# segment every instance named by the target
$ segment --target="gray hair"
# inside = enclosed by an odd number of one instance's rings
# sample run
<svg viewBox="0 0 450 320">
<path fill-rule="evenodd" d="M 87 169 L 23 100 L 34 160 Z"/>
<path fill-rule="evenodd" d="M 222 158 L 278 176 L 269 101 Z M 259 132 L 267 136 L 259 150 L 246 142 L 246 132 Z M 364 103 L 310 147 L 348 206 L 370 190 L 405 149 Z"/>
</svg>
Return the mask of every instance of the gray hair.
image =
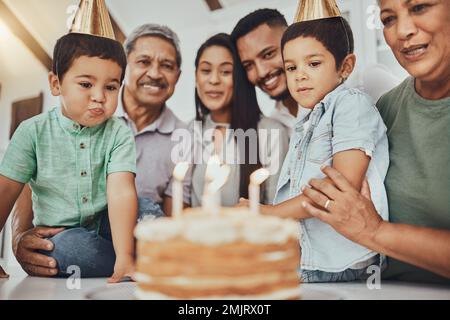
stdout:
<svg viewBox="0 0 450 320">
<path fill-rule="evenodd" d="M 175 49 L 176 53 L 176 61 L 179 67 L 181 67 L 182 60 L 181 56 L 181 52 L 179 44 L 180 42 L 178 37 L 176 33 L 168 27 L 163 25 L 155 24 L 145 24 L 138 27 L 129 35 L 125 41 L 124 45 L 127 56 L 133 51 L 136 43 L 138 39 L 143 37 L 150 36 L 155 36 L 160 37 L 168 41 L 172 44 Z"/>
</svg>

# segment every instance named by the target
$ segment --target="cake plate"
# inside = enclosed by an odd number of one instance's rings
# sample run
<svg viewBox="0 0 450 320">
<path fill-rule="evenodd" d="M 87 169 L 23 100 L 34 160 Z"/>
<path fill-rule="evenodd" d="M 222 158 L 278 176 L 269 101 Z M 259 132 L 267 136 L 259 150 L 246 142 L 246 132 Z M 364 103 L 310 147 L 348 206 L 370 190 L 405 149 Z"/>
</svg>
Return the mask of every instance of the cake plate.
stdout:
<svg viewBox="0 0 450 320">
<path fill-rule="evenodd" d="M 123 282 L 125 283 L 114 284 L 110 284 L 94 289 L 86 294 L 86 298 L 90 300 L 134 300 L 134 292 L 136 287 L 136 283 L 132 282 Z M 301 288 L 301 300 L 344 300 L 346 299 L 344 295 L 334 290 L 306 288 Z"/>
</svg>

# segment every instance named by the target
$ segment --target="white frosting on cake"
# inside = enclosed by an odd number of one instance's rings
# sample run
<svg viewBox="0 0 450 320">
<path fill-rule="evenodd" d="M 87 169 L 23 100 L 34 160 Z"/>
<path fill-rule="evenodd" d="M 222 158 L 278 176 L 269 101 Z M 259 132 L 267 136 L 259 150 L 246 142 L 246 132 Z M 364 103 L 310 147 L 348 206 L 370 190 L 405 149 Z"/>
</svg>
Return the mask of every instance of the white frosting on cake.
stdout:
<svg viewBox="0 0 450 320">
<path fill-rule="evenodd" d="M 283 260 L 291 256 L 292 254 L 283 251 L 279 251 L 277 252 L 267 253 L 262 255 L 262 260 L 265 261 L 276 261 Z"/>
<path fill-rule="evenodd" d="M 222 286 L 224 287 L 232 285 L 243 286 L 243 285 L 252 286 L 263 283 L 277 283 L 283 279 L 284 275 L 280 273 L 269 273 L 241 276 L 218 276 L 188 277 L 181 276 L 163 277 L 153 277 L 149 275 L 137 272 L 134 275 L 136 280 L 141 283 L 150 284 L 158 283 L 164 285 L 195 288 L 203 287 L 207 286 L 212 287 Z"/>
<path fill-rule="evenodd" d="M 230 220 L 215 218 L 201 219 L 201 218 L 194 221 L 188 221 L 185 226 L 185 229 L 183 233 L 184 238 L 192 242 L 199 243 L 207 243 L 210 245 L 217 245 L 227 243 L 231 243 L 239 238 L 238 230 L 234 227 L 234 223 Z"/>
<path fill-rule="evenodd" d="M 139 239 L 146 239 L 154 241 L 162 241 L 173 238 L 177 237 L 184 229 L 184 225 L 182 221 L 177 219 L 161 218 L 162 219 L 151 220 L 147 220 L 139 223 L 135 230 L 135 236 Z"/>
<path fill-rule="evenodd" d="M 190 213 L 182 215 L 180 218 L 162 218 L 155 220 L 141 222 L 135 229 L 135 235 L 138 239 L 155 242 L 164 241 L 171 239 L 180 238 L 188 240 L 192 242 L 211 246 L 235 242 L 241 240 L 251 243 L 260 244 L 274 243 L 278 244 L 286 242 L 289 238 L 294 238 L 298 239 L 300 235 L 300 230 L 297 221 L 293 220 L 269 216 L 256 215 L 252 214 L 246 209 L 222 209 L 220 216 L 214 216 L 204 213 L 199 209 L 190 210 Z"/>
</svg>

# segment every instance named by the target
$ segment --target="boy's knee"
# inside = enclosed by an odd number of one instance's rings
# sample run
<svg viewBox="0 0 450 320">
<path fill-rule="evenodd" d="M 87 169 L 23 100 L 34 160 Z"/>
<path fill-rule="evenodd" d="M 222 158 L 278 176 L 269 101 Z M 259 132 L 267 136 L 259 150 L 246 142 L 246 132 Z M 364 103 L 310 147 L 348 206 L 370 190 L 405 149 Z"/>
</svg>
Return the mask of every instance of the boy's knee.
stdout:
<svg viewBox="0 0 450 320">
<path fill-rule="evenodd" d="M 72 265 L 74 261 L 73 257 L 82 254 L 81 249 L 92 237 L 94 235 L 83 228 L 72 228 L 59 233 L 48 240 L 53 243 L 53 250 L 45 253 L 47 255 L 54 258 L 57 262 L 58 268 L 60 273 L 66 273 L 68 267 Z"/>
<path fill-rule="evenodd" d="M 60 276 L 65 276 L 72 275 L 74 271 L 78 270 L 81 277 L 101 277 L 110 276 L 113 270 L 115 258 L 114 250 L 111 242 L 98 236 L 94 231 L 89 231 L 83 228 L 74 228 L 62 232 L 49 239 L 54 245 L 53 251 L 45 253 L 56 260 Z"/>
</svg>

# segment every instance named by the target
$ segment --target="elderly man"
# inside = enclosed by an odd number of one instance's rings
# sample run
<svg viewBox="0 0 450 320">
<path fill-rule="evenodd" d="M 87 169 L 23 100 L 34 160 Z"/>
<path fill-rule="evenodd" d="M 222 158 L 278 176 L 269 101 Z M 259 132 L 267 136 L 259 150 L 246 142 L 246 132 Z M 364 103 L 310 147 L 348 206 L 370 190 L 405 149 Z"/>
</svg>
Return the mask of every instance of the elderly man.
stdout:
<svg viewBox="0 0 450 320">
<path fill-rule="evenodd" d="M 258 87 L 276 101 L 275 108 L 270 117 L 278 120 L 286 126 L 291 137 L 298 113 L 302 110 L 292 98 L 288 90 L 285 76 L 281 50 L 281 40 L 284 32 L 288 26 L 285 18 L 280 12 L 274 9 L 259 9 L 247 15 L 240 20 L 232 31 L 231 36 L 237 47 L 241 61 L 246 71 L 248 79 L 252 84 Z"/>
<path fill-rule="evenodd" d="M 166 215 L 171 215 L 172 207 L 171 203 L 172 197 L 172 173 L 175 165 L 175 161 L 184 159 L 172 159 L 173 151 L 178 142 L 172 140 L 172 135 L 176 129 L 187 128 L 185 124 L 180 121 L 166 105 L 166 101 L 172 96 L 181 72 L 181 56 L 178 37 L 174 32 L 167 27 L 153 24 L 146 24 L 135 29 L 127 39 L 125 45 L 128 62 L 125 78 L 117 113 L 129 127 L 135 137 L 137 152 L 137 168 L 136 185 L 139 198 L 139 207 L 140 215 L 151 214 L 157 216 L 163 215 L 160 206 Z M 45 276 L 51 276 L 57 273 L 55 259 L 39 253 L 39 250 L 52 251 L 55 244 L 46 239 L 54 236 L 65 229 L 56 228 L 32 227 L 31 191 L 26 188 L 17 202 L 14 210 L 13 221 L 13 251 L 22 268 L 30 275 Z M 188 206 L 190 202 L 190 194 L 191 174 L 189 171 L 184 183 L 184 205 Z"/>
</svg>

